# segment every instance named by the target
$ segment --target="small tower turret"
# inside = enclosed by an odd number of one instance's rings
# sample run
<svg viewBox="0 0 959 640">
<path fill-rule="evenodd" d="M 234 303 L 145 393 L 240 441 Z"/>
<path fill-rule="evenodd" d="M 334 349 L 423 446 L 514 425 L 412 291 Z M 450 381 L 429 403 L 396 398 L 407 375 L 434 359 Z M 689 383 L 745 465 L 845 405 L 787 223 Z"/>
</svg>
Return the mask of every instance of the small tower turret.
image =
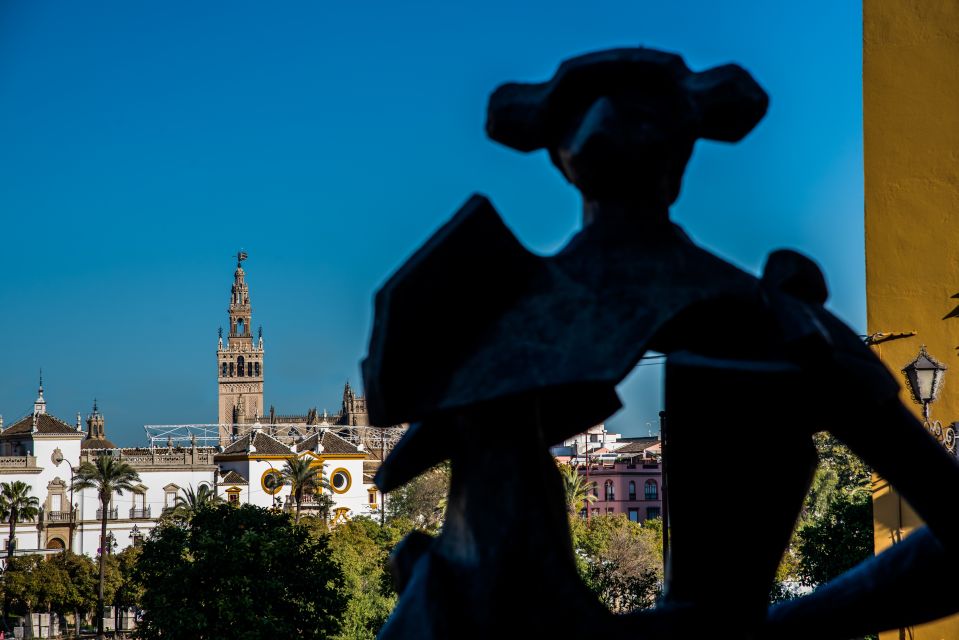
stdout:
<svg viewBox="0 0 959 640">
<path fill-rule="evenodd" d="M 105 439 L 105 417 L 98 411 L 98 407 L 96 399 L 94 399 L 92 413 L 88 416 L 86 421 L 88 429 L 87 436 L 88 439 L 96 439 L 100 440 Z"/>
<path fill-rule="evenodd" d="M 35 401 L 33 415 L 35 416 L 43 414 L 46 414 L 46 403 L 44 397 L 44 393 L 42 377 L 42 368 L 40 372 L 38 395 L 37 399 Z"/>
</svg>

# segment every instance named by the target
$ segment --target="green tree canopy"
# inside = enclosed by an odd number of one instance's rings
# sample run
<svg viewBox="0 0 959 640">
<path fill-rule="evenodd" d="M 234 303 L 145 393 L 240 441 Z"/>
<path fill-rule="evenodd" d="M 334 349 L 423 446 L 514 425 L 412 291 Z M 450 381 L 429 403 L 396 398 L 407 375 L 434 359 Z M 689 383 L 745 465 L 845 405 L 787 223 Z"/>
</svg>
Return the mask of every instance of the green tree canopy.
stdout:
<svg viewBox="0 0 959 640">
<path fill-rule="evenodd" d="M 82 462 L 75 473 L 72 485 L 72 490 L 96 489 L 101 507 L 101 524 L 98 596 L 96 621 L 98 637 L 103 637 L 103 608 L 106 601 L 106 563 L 105 558 L 109 552 L 107 536 L 107 524 L 109 516 L 109 510 L 114 494 L 122 495 L 123 491 L 134 491 L 134 482 L 139 482 L 140 478 L 137 471 L 128 463 L 114 459 L 110 454 L 102 453 L 94 463 L 88 461 Z"/>
<path fill-rule="evenodd" d="M 290 486 L 296 506 L 295 521 L 299 522 L 302 501 L 305 495 L 319 489 L 330 490 L 329 482 L 324 478 L 322 466 L 311 457 L 292 457 L 286 461 L 280 474 L 283 484 Z"/>
<path fill-rule="evenodd" d="M 820 433 L 813 436 L 820 461 L 796 525 L 794 536 L 779 568 L 771 599 L 776 600 L 793 597 L 796 584 L 814 587 L 827 582 L 873 554 L 872 506 L 870 486 L 871 482 L 871 470 L 846 447 L 830 434 Z"/>
<path fill-rule="evenodd" d="M 213 489 L 208 484 L 201 484 L 195 491 L 192 486 L 180 489 L 181 493 L 176 496 L 174 505 L 166 508 L 163 515 L 184 523 L 191 521 L 197 511 L 218 502 L 222 502 L 222 498 L 216 495 Z"/>
<path fill-rule="evenodd" d="M 386 500 L 387 515 L 392 519 L 402 519 L 410 521 L 420 528 L 433 532 L 441 528 L 445 515 L 446 502 L 449 491 L 450 475 L 450 467 L 448 463 L 444 463 L 418 476 L 403 486 L 389 493 Z"/>
<path fill-rule="evenodd" d="M 577 517 L 570 517 L 571 534 L 581 576 L 602 603 L 615 613 L 624 613 L 653 606 L 659 596 L 663 577 L 662 554 L 662 528 L 659 519 L 642 524 L 630 521 L 624 514 L 592 516 L 588 521 Z"/>
<path fill-rule="evenodd" d="M 142 552 L 142 547 L 130 546 L 115 556 L 119 581 L 112 600 L 117 607 L 140 607 L 142 598 L 143 586 L 136 578 L 135 574 L 136 566 Z"/>
<path fill-rule="evenodd" d="M 591 481 L 587 482 L 584 476 L 580 474 L 576 465 L 568 464 L 558 464 L 562 478 L 567 508 L 570 515 L 575 514 L 596 500 L 594 493 L 595 482 Z"/>
<path fill-rule="evenodd" d="M 69 577 L 59 564 L 45 560 L 40 554 L 11 558 L 3 575 L 4 592 L 14 609 L 27 614 L 40 611 L 50 611 L 55 603 L 60 604 L 68 598 Z"/>
<path fill-rule="evenodd" d="M 378 522 L 366 517 L 359 517 L 337 526 L 329 533 L 331 551 L 344 576 L 346 589 L 350 597 L 349 605 L 343 617 L 343 626 L 338 640 L 375 640 L 377 633 L 388 617 L 398 597 L 393 589 L 387 566 L 388 554 L 410 528 L 403 530 L 392 523 L 383 528 Z"/>
<path fill-rule="evenodd" d="M 50 558 L 48 562 L 58 565 L 66 577 L 65 588 L 62 599 L 53 605 L 56 610 L 63 613 L 72 612 L 75 618 L 76 629 L 79 633 L 79 621 L 82 615 L 94 611 L 97 599 L 98 575 L 95 563 L 87 556 L 66 551 Z"/>
<path fill-rule="evenodd" d="M 171 640 L 282 638 L 332 638 L 338 633 L 347 602 L 343 574 L 332 558 L 327 536 L 312 537 L 306 528 L 292 523 L 288 515 L 249 505 L 235 507 L 220 503 L 196 512 L 189 528 L 167 524 L 158 526 L 144 544 L 135 572 L 137 581 L 143 586 L 141 601 L 145 614 L 139 633 L 142 638 Z"/>
<path fill-rule="evenodd" d="M 8 559 L 12 558 L 15 547 L 15 530 L 17 522 L 33 520 L 39 513 L 39 505 L 38 498 L 30 495 L 31 489 L 29 485 L 22 481 L 0 483 L 0 517 L 9 521 L 9 543 L 7 551 Z"/>
</svg>

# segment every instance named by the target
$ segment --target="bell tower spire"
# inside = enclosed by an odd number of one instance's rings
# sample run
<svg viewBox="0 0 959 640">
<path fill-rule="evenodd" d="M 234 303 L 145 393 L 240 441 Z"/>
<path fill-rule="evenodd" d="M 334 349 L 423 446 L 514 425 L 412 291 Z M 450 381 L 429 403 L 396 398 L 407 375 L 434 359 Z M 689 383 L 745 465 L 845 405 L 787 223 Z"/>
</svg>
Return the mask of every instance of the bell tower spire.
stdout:
<svg viewBox="0 0 959 640">
<path fill-rule="evenodd" d="M 42 369 L 40 369 L 38 396 L 35 401 L 34 408 L 34 416 L 46 413 L 46 403 L 44 398 L 44 394 L 42 374 Z"/>
<path fill-rule="evenodd" d="M 263 349 L 262 332 L 255 344 L 251 329 L 252 313 L 249 289 L 242 264 L 248 257 L 246 252 L 240 251 L 236 255 L 237 261 L 228 309 L 229 327 L 225 344 L 221 330 L 218 339 L 217 357 L 219 397 L 218 416 L 220 444 L 226 445 L 230 443 L 234 433 L 241 434 L 250 428 L 241 426 L 255 421 L 256 407 L 263 407 Z"/>
</svg>

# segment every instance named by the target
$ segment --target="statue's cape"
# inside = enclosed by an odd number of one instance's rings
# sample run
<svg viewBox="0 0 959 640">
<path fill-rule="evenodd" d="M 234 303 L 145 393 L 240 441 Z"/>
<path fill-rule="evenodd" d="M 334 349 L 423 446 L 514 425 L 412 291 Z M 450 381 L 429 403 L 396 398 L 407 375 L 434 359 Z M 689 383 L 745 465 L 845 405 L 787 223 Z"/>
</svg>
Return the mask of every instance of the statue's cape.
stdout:
<svg viewBox="0 0 959 640">
<path fill-rule="evenodd" d="M 886 394 L 899 386 L 856 336 L 820 306 L 805 303 L 780 292 L 765 290 L 759 280 L 695 245 L 678 226 L 666 222 L 659 227 L 639 226 L 627 220 L 587 226 L 558 254 L 541 258 L 526 250 L 505 225 L 486 197 L 474 196 L 399 269 L 377 293 L 369 354 L 362 364 L 371 424 L 443 423 L 442 416 L 478 405 L 534 394 L 540 402 L 545 439 L 555 443 L 609 417 L 620 406 L 614 388 L 632 371 L 648 348 L 666 352 L 679 348 L 716 356 L 739 358 L 826 358 L 825 369 L 850 367 Z"/>
</svg>

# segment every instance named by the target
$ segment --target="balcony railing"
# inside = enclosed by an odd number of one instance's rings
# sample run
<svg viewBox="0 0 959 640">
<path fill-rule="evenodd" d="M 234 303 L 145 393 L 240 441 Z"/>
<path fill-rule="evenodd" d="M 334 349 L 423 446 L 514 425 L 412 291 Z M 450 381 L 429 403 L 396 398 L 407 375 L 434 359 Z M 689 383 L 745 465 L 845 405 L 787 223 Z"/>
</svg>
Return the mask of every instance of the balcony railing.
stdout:
<svg viewBox="0 0 959 640">
<path fill-rule="evenodd" d="M 36 457 L 28 455 L 22 456 L 0 456 L 0 468 L 7 469 L 11 468 L 24 469 L 33 469 L 37 468 L 37 461 Z"/>
<path fill-rule="evenodd" d="M 130 519 L 147 519 L 151 518 L 151 508 L 152 507 L 148 506 L 144 508 L 139 508 L 135 507 L 130 509 Z"/>
<path fill-rule="evenodd" d="M 72 522 L 72 511 L 50 511 L 45 514 L 48 522 Z"/>
<path fill-rule="evenodd" d="M 107 519 L 113 520 L 118 519 L 118 507 L 114 507 L 108 510 L 107 515 Z M 102 520 L 103 516 L 103 512 L 102 508 L 98 509 L 97 508 L 96 517 L 98 520 Z"/>
</svg>

